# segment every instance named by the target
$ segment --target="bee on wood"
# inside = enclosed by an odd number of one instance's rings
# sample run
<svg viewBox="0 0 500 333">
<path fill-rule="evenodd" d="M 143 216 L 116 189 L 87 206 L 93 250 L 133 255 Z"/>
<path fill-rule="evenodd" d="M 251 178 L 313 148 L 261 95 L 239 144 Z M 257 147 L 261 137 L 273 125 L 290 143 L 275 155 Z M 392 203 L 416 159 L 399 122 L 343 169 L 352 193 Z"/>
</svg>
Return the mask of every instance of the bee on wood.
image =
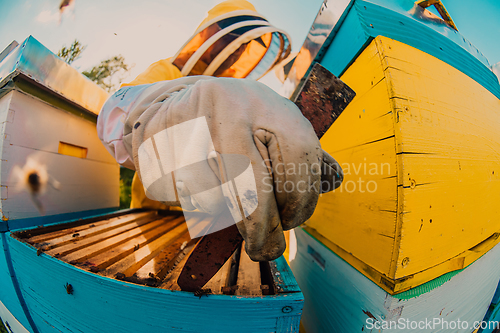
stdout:
<svg viewBox="0 0 500 333">
<path fill-rule="evenodd" d="M 73 288 L 71 284 L 67 283 L 66 282 L 65 287 L 67 294 L 68 294 L 72 295 L 73 293 Z"/>
<path fill-rule="evenodd" d="M 207 296 L 208 298 L 208 294 L 212 294 L 212 292 L 210 288 L 205 288 L 207 289 L 200 289 L 194 292 L 194 296 L 200 297 L 199 298 L 200 300 L 202 296 Z"/>
</svg>

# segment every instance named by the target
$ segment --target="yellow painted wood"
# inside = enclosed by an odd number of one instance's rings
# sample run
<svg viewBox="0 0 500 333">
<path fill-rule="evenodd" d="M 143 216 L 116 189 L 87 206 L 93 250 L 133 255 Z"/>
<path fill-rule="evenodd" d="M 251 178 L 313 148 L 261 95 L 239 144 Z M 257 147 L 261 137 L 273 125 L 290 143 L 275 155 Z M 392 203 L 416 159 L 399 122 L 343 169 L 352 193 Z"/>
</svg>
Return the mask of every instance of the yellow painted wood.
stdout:
<svg viewBox="0 0 500 333">
<path fill-rule="evenodd" d="M 309 226 L 305 226 L 304 230 L 314 237 L 359 271 L 386 291 L 392 295 L 403 292 L 427 282 L 446 273 L 464 268 L 471 264 L 496 245 L 500 239 L 500 234 L 496 233 L 486 240 L 477 246 L 443 262 L 438 265 L 431 267 L 421 272 L 396 279 L 389 278 L 366 263 L 360 260 L 325 237 Z"/>
<path fill-rule="evenodd" d="M 482 242 L 500 229 L 500 217 L 495 193 L 499 193 L 500 145 L 498 130 L 500 123 L 500 101 L 480 85 L 459 71 L 431 56 L 400 43 L 381 38 L 378 42 L 378 48 L 384 55 L 383 61 L 386 67 L 386 76 L 390 78 L 390 88 L 394 97 L 394 106 L 398 113 L 395 125 L 399 136 L 397 149 L 400 154 L 402 197 L 402 234 L 397 269 L 395 273 L 396 278 L 424 270 L 438 264 L 471 248 Z"/>
<path fill-rule="evenodd" d="M 308 223 L 308 231 L 327 240 L 331 249 L 389 292 L 399 292 L 426 282 L 447 272 L 465 267 L 499 242 L 500 218 L 496 193 L 500 193 L 500 135 L 500 101 L 478 83 L 456 69 L 421 51 L 399 42 L 383 37 L 377 37 L 348 69 L 341 79 L 357 92 L 357 96 L 321 140 L 322 146 L 337 159 L 344 169 L 349 168 L 342 187 L 320 198 L 317 210 Z M 371 180 L 378 184 L 375 193 L 362 193 L 359 185 L 352 194 L 345 191 L 347 182 L 360 179 L 366 183 Z M 370 163 L 378 164 L 379 175 L 365 172 L 363 162 L 370 168 Z M 390 172 L 380 173 L 382 163 L 390 164 Z M 357 175 L 352 168 L 362 163 L 363 168 Z M 381 79 L 372 84 L 374 76 Z"/>
<path fill-rule="evenodd" d="M 321 139 L 322 148 L 329 152 L 341 165 L 345 175 L 343 185 L 333 192 L 321 196 L 316 210 L 307 225 L 359 260 L 368 263 L 377 271 L 388 272 L 393 259 L 394 239 L 394 231 L 396 227 L 397 189 L 395 145 L 393 116 L 381 61 L 376 45 L 372 42 L 346 72 L 341 79 L 356 92 L 356 97 Z M 370 192 L 365 186 L 369 184 Z M 376 190 L 370 186 L 377 185 Z"/>
<path fill-rule="evenodd" d="M 58 153 L 60 154 L 81 158 L 86 158 L 87 156 L 88 149 L 84 147 L 79 146 L 59 141 Z"/>
</svg>

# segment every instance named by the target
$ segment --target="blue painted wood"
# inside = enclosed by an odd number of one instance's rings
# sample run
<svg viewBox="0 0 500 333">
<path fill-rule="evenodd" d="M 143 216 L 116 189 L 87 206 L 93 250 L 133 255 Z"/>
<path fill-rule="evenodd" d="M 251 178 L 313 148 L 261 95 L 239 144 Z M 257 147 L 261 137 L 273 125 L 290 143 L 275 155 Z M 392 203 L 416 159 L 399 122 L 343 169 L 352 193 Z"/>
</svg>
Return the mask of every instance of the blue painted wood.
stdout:
<svg viewBox="0 0 500 333">
<path fill-rule="evenodd" d="M 9 269 L 7 259 L 10 261 L 10 256 L 7 251 L 9 250 L 3 245 L 7 243 L 6 242 L 4 232 L 0 236 L 0 287 L 0 300 L 9 310 L 17 319 L 17 320 L 21 322 L 24 327 L 29 327 L 29 324 L 15 290 L 12 279 Z"/>
<path fill-rule="evenodd" d="M 423 19 L 414 14 L 413 8 L 415 5 L 413 0 L 357 0 L 356 7 L 361 21 L 365 21 L 363 25 L 367 30 L 374 29 L 375 33 L 369 33 L 373 36 L 382 31 L 402 36 L 399 38 L 408 38 L 415 41 L 411 43 L 416 43 L 425 47 L 437 47 L 430 45 L 430 41 L 423 38 L 429 35 L 441 35 L 445 39 L 436 39 L 440 41 L 449 40 L 462 48 L 487 67 L 490 67 L 488 60 L 481 52 L 458 32 L 447 25 L 442 21 Z M 368 22 L 373 19 L 380 23 L 377 28 L 374 22 Z M 385 20 L 382 15 L 386 15 Z M 403 20 L 402 25 L 399 20 Z M 372 28 L 370 24 L 374 25 Z"/>
<path fill-rule="evenodd" d="M 478 333 L 492 333 L 496 329 L 500 329 L 500 282 L 494 295 L 489 308 L 483 320 L 482 325 L 485 325 L 479 329 Z"/>
<path fill-rule="evenodd" d="M 13 220 L 9 220 L 4 223 L 0 223 L 0 228 L 4 227 L 0 232 L 21 230 L 22 229 L 27 229 L 40 226 L 46 226 L 56 224 L 67 223 L 76 221 L 80 219 L 88 218 L 92 218 L 118 211 L 120 207 L 110 207 L 112 208 L 107 208 L 92 210 L 68 213 L 55 215 L 35 217 L 36 218 L 30 218 Z"/>
<path fill-rule="evenodd" d="M 302 317 L 302 323 L 308 333 L 330 333 L 363 332 L 363 325 L 367 317 L 362 311 L 367 311 L 380 318 L 380 314 L 375 310 L 384 308 L 384 302 L 386 295 L 385 291 L 372 282 L 322 244 L 306 233 L 300 227 L 294 229 L 297 241 L 297 252 L 294 260 L 289 263 L 306 300 Z"/>
<path fill-rule="evenodd" d="M 220 295 L 210 295 L 206 297 L 195 297 L 192 293 L 147 287 L 102 277 L 77 268 L 44 254 L 37 256 L 34 248 L 9 236 L 7 240 L 11 249 L 12 262 L 19 281 L 20 288 L 34 321 L 41 332 L 200 332 L 234 332 L 236 328 L 240 332 L 274 332 L 280 327 L 288 327 L 287 323 L 296 322 L 302 311 L 303 295 L 299 292 L 273 296 L 251 297 Z M 67 282 L 72 285 L 73 293 L 68 295 L 65 286 Z"/>
<path fill-rule="evenodd" d="M 278 318 L 277 323 L 277 327 L 276 332 L 289 333 L 299 332 L 300 321 L 301 317 L 299 316 L 293 316 L 291 317 L 282 317 Z"/>
<path fill-rule="evenodd" d="M 4 325 L 6 329 L 16 333 L 30 333 L 12 314 L 5 306 L 0 300 L 0 318 Z"/>
<path fill-rule="evenodd" d="M 333 37 L 329 37 L 332 41 L 327 50 L 319 52 L 324 56 L 315 60 L 332 71 L 335 75 L 340 76 L 369 42 L 373 38 L 381 35 L 404 43 L 421 50 L 445 62 L 466 74 L 484 87 L 500 99 L 500 85 L 497 78 L 490 69 L 490 65 L 485 57 L 466 39 L 459 33 L 442 23 L 421 19 L 411 13 L 414 4 L 414 0 L 356 0 L 342 26 Z"/>
<path fill-rule="evenodd" d="M 492 300 L 492 304 L 495 304 L 496 305 L 500 303 L 500 282 L 499 284 Z"/>
<path fill-rule="evenodd" d="M 381 35 L 397 40 L 421 50 L 451 65 L 472 78 L 500 99 L 500 86 L 496 77 L 490 69 L 490 64 L 481 52 L 458 32 L 443 23 L 437 23 L 433 21 L 419 19 L 410 13 L 414 5 L 414 1 L 408 0 L 371 0 L 356 2 L 356 8 L 365 31 L 374 37 Z"/>
<path fill-rule="evenodd" d="M 364 30 L 354 7 L 349 13 L 338 31 L 333 38 L 328 48 L 324 52 L 321 64 L 339 78 L 342 74 L 357 57 L 373 38 L 368 34 Z"/>
<path fill-rule="evenodd" d="M 23 297 L 16 277 L 16 273 L 13 267 L 6 233 L 1 233 L 0 236 L 1 240 L 0 269 L 0 294 L 0 299 L 3 304 L 18 321 L 26 328 L 31 328 L 32 332 L 37 333 L 38 331 L 27 308 L 25 301 Z"/>
<path fill-rule="evenodd" d="M 271 272 L 274 272 L 273 277 L 274 283 L 277 288 L 278 293 L 300 292 L 300 289 L 286 260 L 282 255 L 281 257 L 273 261 L 269 262 L 271 268 Z"/>
<path fill-rule="evenodd" d="M 382 332 L 441 332 L 470 333 L 475 322 L 479 322 L 485 315 L 499 281 L 500 268 L 497 264 L 500 259 L 500 245 L 494 248 L 461 272 L 434 289 L 409 299 L 399 299 L 397 295 L 390 295 L 334 253 L 323 244 L 299 227 L 294 230 L 297 242 L 297 250 L 295 258 L 290 263 L 293 271 L 306 300 L 302 317 L 302 323 L 308 333 L 380 332 L 372 325 L 376 320 L 380 325 L 383 321 L 399 323 L 400 318 L 404 323 L 412 322 L 417 324 L 422 321 L 436 319 L 455 323 L 459 320 L 467 322 L 469 326 L 462 329 L 447 329 L 438 324 L 432 329 L 427 328 L 423 330 L 397 327 L 390 330 L 383 329 Z"/>
</svg>

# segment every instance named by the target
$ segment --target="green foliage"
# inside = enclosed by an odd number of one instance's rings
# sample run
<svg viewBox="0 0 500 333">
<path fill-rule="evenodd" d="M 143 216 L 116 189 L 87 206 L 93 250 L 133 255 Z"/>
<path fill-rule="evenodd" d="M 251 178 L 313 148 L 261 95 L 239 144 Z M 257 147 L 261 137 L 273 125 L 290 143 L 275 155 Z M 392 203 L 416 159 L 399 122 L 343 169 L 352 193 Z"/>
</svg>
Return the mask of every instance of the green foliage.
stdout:
<svg viewBox="0 0 500 333">
<path fill-rule="evenodd" d="M 86 71 L 81 72 L 86 76 L 107 91 L 111 92 L 117 89 L 120 85 L 124 76 L 131 68 L 131 66 L 127 65 L 123 56 L 119 55 L 104 60 L 99 64 Z M 66 62 L 70 64 L 79 58 L 87 46 L 82 44 L 76 38 L 68 49 L 65 45 L 58 51 L 57 55 Z"/>
<path fill-rule="evenodd" d="M 5 327 L 1 318 L 0 319 L 0 333 L 8 333 L 7 329 Z"/>
<path fill-rule="evenodd" d="M 133 177 L 135 173 L 135 171 L 122 167 L 120 167 L 120 209 L 126 209 L 130 207 L 131 197 L 131 186 Z"/>
<path fill-rule="evenodd" d="M 91 80 L 95 82 L 100 86 L 109 92 L 117 89 L 122 81 L 124 74 L 131 68 L 125 62 L 124 57 L 120 55 L 104 60 L 98 65 L 87 71 L 81 73 L 86 76 Z"/>
<path fill-rule="evenodd" d="M 71 65 L 71 63 L 78 59 L 86 48 L 87 47 L 82 44 L 76 38 L 68 49 L 65 45 L 58 51 L 57 55 L 61 58 L 66 62 Z"/>
</svg>

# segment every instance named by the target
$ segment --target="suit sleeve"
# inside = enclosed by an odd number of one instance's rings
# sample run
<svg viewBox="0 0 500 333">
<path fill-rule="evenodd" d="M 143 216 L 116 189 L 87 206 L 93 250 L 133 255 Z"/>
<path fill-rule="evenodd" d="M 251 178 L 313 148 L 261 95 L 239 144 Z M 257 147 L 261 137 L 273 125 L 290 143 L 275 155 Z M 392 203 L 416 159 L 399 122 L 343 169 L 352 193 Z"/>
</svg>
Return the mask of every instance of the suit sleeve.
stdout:
<svg viewBox="0 0 500 333">
<path fill-rule="evenodd" d="M 123 143 L 123 135 L 125 120 L 138 99 L 145 90 L 153 85 L 157 82 L 172 80 L 182 77 L 181 73 L 170 61 L 170 59 L 163 59 L 151 65 L 133 81 L 127 84 L 123 84 L 120 89 L 107 100 L 100 112 L 97 125 L 98 136 L 108 150 L 114 157 L 119 164 L 130 169 L 135 170 L 134 164 L 131 158 L 131 154 Z"/>
</svg>

